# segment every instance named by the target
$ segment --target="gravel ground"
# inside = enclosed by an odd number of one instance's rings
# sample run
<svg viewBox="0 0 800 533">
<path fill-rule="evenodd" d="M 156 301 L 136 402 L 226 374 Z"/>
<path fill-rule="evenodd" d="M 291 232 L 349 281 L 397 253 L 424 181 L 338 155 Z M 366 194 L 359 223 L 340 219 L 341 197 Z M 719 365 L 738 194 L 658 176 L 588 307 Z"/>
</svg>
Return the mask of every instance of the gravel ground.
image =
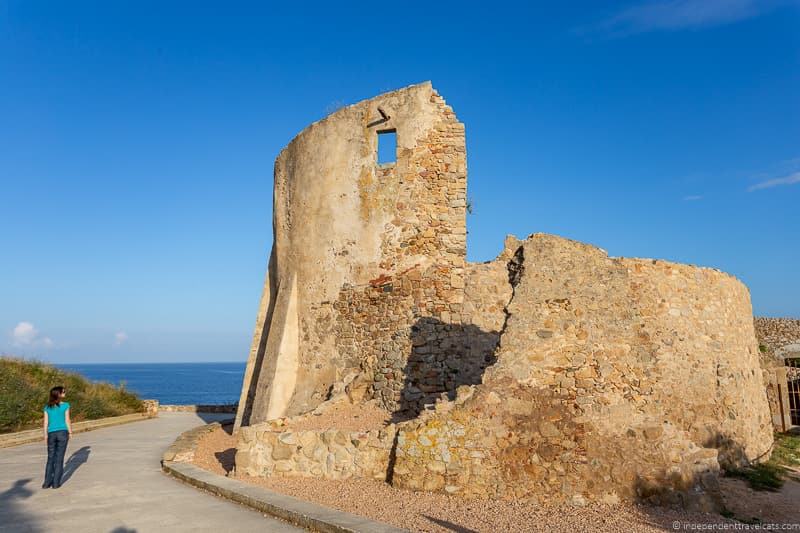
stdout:
<svg viewBox="0 0 800 533">
<path fill-rule="evenodd" d="M 758 491 L 752 490 L 744 480 L 732 478 L 722 478 L 721 485 L 725 506 L 733 516 L 742 521 L 751 522 L 759 520 L 764 523 L 774 523 L 778 524 L 791 523 L 800 523 L 800 483 L 792 479 L 787 479 L 780 492 Z"/>
<path fill-rule="evenodd" d="M 394 488 L 382 482 L 356 479 L 340 481 L 306 478 L 255 478 L 244 476 L 237 479 L 289 495 L 415 531 L 440 533 L 501 532 L 515 533 L 537 531 L 571 532 L 580 531 L 655 531 L 672 530 L 675 522 L 686 524 L 688 530 L 691 524 L 711 524 L 736 523 L 718 515 L 694 514 L 679 510 L 632 504 L 605 505 L 593 503 L 581 508 L 567 505 L 539 505 L 528 502 L 510 502 L 494 500 L 467 500 L 440 494 L 413 492 Z M 233 466 L 235 438 L 229 435 L 229 427 L 208 434 L 199 442 L 194 464 L 224 476 Z"/>
<path fill-rule="evenodd" d="M 308 414 L 297 420 L 293 420 L 286 426 L 286 430 L 299 431 L 336 429 L 350 431 L 366 431 L 383 427 L 389 423 L 392 414 L 376 406 L 374 402 L 368 402 L 364 404 L 354 405 L 343 402 L 329 406 L 323 414 Z"/>
<path fill-rule="evenodd" d="M 672 528 L 673 522 L 700 523 L 714 523 L 733 522 L 721 517 L 698 514 L 692 515 L 677 511 L 644 506 L 591 504 L 578 508 L 567 505 L 539 505 L 528 502 L 509 502 L 493 500 L 466 500 L 439 494 L 414 492 L 393 488 L 384 483 L 366 480 L 353 480 L 340 481 L 305 478 L 257 478 L 243 477 L 243 481 L 296 497 L 415 531 L 441 533 L 498 532 L 519 533 L 537 531 L 568 532 L 583 531 L 621 532 L 640 531 L 661 531 Z"/>
<path fill-rule="evenodd" d="M 193 462 L 195 465 L 207 470 L 222 475 L 226 475 L 233 467 L 235 455 L 236 438 L 232 436 L 232 425 L 230 424 L 207 434 L 201 438 L 197 445 Z"/>
</svg>

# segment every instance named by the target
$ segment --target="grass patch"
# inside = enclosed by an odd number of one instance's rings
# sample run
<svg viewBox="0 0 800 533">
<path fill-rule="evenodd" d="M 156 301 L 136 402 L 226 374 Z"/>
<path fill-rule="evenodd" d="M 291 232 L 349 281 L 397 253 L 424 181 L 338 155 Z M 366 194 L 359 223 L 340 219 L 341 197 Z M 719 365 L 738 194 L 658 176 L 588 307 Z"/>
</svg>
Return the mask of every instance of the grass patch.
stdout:
<svg viewBox="0 0 800 533">
<path fill-rule="evenodd" d="M 784 434 L 776 433 L 774 446 L 772 455 L 769 461 L 741 469 L 728 472 L 729 476 L 745 479 L 754 490 L 778 491 L 783 485 L 787 477 L 797 472 L 800 468 L 800 435 Z"/>
<path fill-rule="evenodd" d="M 71 418 L 73 422 L 140 412 L 144 410 L 141 400 L 134 394 L 124 389 L 107 383 L 93 383 L 77 373 L 65 371 L 41 362 L 8 357 L 0 357 L 0 434 L 41 427 L 43 415 L 43 408 L 47 401 L 49 391 L 53 386 L 62 385 L 68 390 L 66 399 L 70 404 Z"/>
<path fill-rule="evenodd" d="M 768 462 L 728 472 L 730 476 L 745 479 L 753 490 L 779 491 L 785 481 L 783 468 L 774 464 Z"/>
<path fill-rule="evenodd" d="M 775 434 L 775 444 L 772 456 L 770 462 L 774 462 L 779 465 L 792 470 L 800 470 L 800 435 L 788 434 Z"/>
</svg>

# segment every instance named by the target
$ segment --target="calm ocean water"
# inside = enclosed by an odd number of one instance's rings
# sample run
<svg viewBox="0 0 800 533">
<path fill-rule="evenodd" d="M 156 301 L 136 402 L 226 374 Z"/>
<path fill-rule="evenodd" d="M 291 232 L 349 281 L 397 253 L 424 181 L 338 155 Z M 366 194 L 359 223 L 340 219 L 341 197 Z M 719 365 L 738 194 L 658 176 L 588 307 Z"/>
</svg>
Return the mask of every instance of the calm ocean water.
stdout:
<svg viewBox="0 0 800 533">
<path fill-rule="evenodd" d="M 107 382 L 117 385 L 123 381 L 127 389 L 137 393 L 142 399 L 156 399 L 163 404 L 233 404 L 239 400 L 245 366 L 244 362 L 223 363 L 192 363 L 88 364 L 57 365 L 61 368 L 77 372 L 91 380 Z"/>
</svg>

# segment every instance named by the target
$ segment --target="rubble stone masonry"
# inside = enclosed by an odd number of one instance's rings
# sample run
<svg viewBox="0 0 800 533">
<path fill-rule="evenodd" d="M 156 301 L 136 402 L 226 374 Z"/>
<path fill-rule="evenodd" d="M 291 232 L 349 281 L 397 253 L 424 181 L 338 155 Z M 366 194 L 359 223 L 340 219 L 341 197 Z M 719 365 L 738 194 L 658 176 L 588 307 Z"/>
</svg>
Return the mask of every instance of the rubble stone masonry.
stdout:
<svg viewBox="0 0 800 533">
<path fill-rule="evenodd" d="M 237 415 L 237 471 L 258 475 L 379 478 L 405 488 L 469 496 L 567 501 L 645 499 L 710 508 L 718 505 L 716 479 L 719 468 L 763 459 L 772 445 L 772 428 L 747 288 L 736 279 L 716 270 L 645 259 L 610 258 L 599 248 L 540 233 L 521 241 L 509 236 L 497 260 L 479 264 L 466 263 L 466 156 L 464 127 L 429 82 L 388 93 L 344 108 L 305 129 L 280 154 L 275 164 L 274 240 Z M 371 402 L 394 414 L 392 424 L 361 433 L 341 430 L 291 431 L 275 420 L 295 418 L 336 401 Z M 397 161 L 378 165 L 375 151 L 383 131 L 397 132 Z"/>
<path fill-rule="evenodd" d="M 464 369 L 448 367 L 447 354 L 460 354 L 464 349 L 445 340 L 461 328 L 466 246 L 466 152 L 463 126 L 428 82 L 390 93 L 343 109 L 302 131 L 277 158 L 275 174 L 275 240 L 245 380 L 237 426 L 308 411 L 325 400 L 332 386 L 354 372 L 370 383 L 369 395 L 379 399 L 387 409 L 413 409 L 435 394 L 451 390 L 481 363 L 463 362 Z M 397 132 L 397 162 L 378 165 L 375 151 L 382 131 Z"/>
<path fill-rule="evenodd" d="M 650 260 L 610 258 L 598 248 L 540 233 L 523 242 L 509 265 L 515 285 L 495 364 L 487 370 L 482 386 L 461 388 L 456 402 L 440 402 L 437 409 L 399 427 L 393 481 L 401 487 L 498 498 L 593 499 L 643 498 L 715 505 L 715 473 L 721 464 L 729 466 L 764 457 L 772 445 L 771 427 L 760 373 L 748 291 L 739 281 L 719 271 Z"/>
<path fill-rule="evenodd" d="M 766 357 L 774 359 L 782 366 L 784 357 L 800 357 L 800 319 L 759 317 L 754 319 L 755 329 L 760 345 L 761 352 Z"/>
<path fill-rule="evenodd" d="M 757 317 L 755 321 L 755 329 L 759 344 L 764 382 L 774 427 L 778 431 L 787 431 L 793 426 L 790 412 L 789 381 L 797 379 L 798 370 L 787 367 L 784 359 L 800 359 L 800 319 L 778 318 Z"/>
</svg>

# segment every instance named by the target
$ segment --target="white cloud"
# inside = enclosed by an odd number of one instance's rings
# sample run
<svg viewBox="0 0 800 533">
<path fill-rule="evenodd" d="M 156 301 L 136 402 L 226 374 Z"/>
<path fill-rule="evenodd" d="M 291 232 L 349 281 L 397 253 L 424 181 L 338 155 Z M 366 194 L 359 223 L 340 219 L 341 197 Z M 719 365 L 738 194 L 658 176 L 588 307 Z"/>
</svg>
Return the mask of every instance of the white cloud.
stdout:
<svg viewBox="0 0 800 533">
<path fill-rule="evenodd" d="M 129 338 L 127 334 L 124 331 L 120 331 L 114 334 L 114 346 L 120 346 L 125 343 L 128 339 Z"/>
<path fill-rule="evenodd" d="M 20 345 L 30 344 L 34 339 L 38 333 L 32 323 L 23 321 L 17 324 L 12 332 L 12 338 L 15 344 Z"/>
<path fill-rule="evenodd" d="M 667 31 L 708 27 L 732 23 L 759 15 L 781 4 L 797 4 L 798 0 L 650 0 L 629 7 L 601 23 L 598 30 L 619 34 L 629 34 L 653 31 Z"/>
<path fill-rule="evenodd" d="M 783 177 L 766 180 L 749 187 L 747 191 L 752 192 L 758 190 L 770 188 L 778 186 L 791 185 L 800 183 L 800 171 L 798 171 Z"/>
<path fill-rule="evenodd" d="M 31 322 L 23 321 L 17 324 L 11 332 L 12 344 L 17 347 L 34 346 L 39 346 L 48 348 L 53 346 L 53 342 L 49 337 L 41 335 L 41 334 Z"/>
<path fill-rule="evenodd" d="M 703 199 L 703 196 L 699 195 L 690 195 L 683 198 L 684 201 L 698 201 Z"/>
</svg>

